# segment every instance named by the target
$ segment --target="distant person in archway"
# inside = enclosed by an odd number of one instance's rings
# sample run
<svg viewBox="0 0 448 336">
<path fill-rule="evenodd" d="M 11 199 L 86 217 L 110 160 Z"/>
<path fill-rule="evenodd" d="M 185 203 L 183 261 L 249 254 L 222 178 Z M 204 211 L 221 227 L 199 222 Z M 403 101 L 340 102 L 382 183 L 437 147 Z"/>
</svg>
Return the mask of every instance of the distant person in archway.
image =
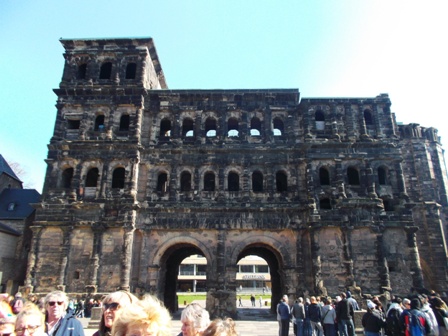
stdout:
<svg viewBox="0 0 448 336">
<path fill-rule="evenodd" d="M 243 307 L 242 300 L 241 296 L 239 296 L 239 307 Z"/>
<path fill-rule="evenodd" d="M 250 299 L 250 300 L 252 304 L 252 307 L 255 307 L 255 302 L 256 300 L 254 295 L 252 293 Z"/>
<path fill-rule="evenodd" d="M 177 336 L 202 336 L 204 331 L 210 324 L 210 319 L 208 311 L 201 306 L 200 304 L 196 303 L 191 303 L 182 311 L 181 318 L 182 327 L 181 328 L 181 333 Z"/>
</svg>

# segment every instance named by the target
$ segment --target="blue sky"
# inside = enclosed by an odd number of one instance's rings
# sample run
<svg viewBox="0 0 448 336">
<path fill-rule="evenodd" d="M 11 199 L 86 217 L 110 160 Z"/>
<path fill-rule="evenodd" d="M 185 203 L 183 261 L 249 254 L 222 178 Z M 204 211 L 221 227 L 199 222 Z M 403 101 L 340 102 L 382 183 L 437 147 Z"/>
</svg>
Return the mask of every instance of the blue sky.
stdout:
<svg viewBox="0 0 448 336">
<path fill-rule="evenodd" d="M 27 185 L 41 191 L 46 167 L 47 145 L 52 135 L 56 113 L 56 96 L 51 89 L 58 88 L 64 63 L 60 38 L 129 37 L 152 36 L 170 89 L 299 88 L 302 97 L 373 97 L 381 93 L 389 93 L 397 121 L 408 123 L 413 122 L 438 128 L 444 144 L 448 146 L 447 108 L 445 103 L 448 73 L 448 1 L 354 0 L 225 0 L 172 0 L 154 1 L 132 0 L 123 1 L 109 0 L 1 0 L 0 5 L 0 153 L 9 161 L 18 162 L 27 173 L 22 178 Z"/>
</svg>

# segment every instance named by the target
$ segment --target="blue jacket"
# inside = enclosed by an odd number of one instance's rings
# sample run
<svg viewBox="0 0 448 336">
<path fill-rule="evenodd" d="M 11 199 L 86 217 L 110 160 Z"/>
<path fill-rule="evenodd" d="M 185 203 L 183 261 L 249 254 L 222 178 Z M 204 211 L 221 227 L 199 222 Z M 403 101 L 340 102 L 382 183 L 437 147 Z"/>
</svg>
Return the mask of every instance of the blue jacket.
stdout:
<svg viewBox="0 0 448 336">
<path fill-rule="evenodd" d="M 84 332 L 83 327 L 80 321 L 76 319 L 76 317 L 72 314 L 66 314 L 60 322 L 60 323 L 56 330 L 53 334 L 53 336 L 84 336 Z"/>
<path fill-rule="evenodd" d="M 279 305 L 278 308 L 278 312 L 280 316 L 281 320 L 289 320 L 290 318 L 290 310 L 289 305 L 285 302 L 282 301 Z"/>
<path fill-rule="evenodd" d="M 309 305 L 308 310 L 308 316 L 311 321 L 316 322 L 321 322 L 322 316 L 321 312 L 321 308 L 318 304 L 314 303 L 313 303 Z"/>
</svg>

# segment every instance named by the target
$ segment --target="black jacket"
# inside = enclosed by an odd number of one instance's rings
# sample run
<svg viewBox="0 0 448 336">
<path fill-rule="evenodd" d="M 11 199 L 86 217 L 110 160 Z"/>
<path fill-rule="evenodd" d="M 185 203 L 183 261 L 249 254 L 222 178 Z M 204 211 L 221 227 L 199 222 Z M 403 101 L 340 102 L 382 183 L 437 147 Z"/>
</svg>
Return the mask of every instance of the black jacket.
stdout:
<svg viewBox="0 0 448 336">
<path fill-rule="evenodd" d="M 364 314 L 362 320 L 362 324 L 364 328 L 365 331 L 369 332 L 373 332 L 377 333 L 378 332 L 383 328 L 385 327 L 385 322 L 382 318 L 379 312 L 375 310 L 369 310 L 368 312 Z"/>
<path fill-rule="evenodd" d="M 354 315 L 354 311 L 353 307 L 350 303 L 350 302 L 345 299 L 343 299 L 337 304 L 336 309 L 336 313 L 338 321 L 342 320 L 346 320 L 353 319 Z"/>
</svg>

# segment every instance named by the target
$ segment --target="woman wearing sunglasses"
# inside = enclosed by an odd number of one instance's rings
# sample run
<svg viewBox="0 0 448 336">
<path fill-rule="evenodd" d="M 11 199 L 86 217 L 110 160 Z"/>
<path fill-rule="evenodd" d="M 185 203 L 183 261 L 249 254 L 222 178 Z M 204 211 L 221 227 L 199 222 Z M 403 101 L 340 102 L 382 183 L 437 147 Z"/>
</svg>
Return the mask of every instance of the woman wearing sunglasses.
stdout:
<svg viewBox="0 0 448 336">
<path fill-rule="evenodd" d="M 39 309 L 36 305 L 30 302 L 31 303 L 26 303 L 22 310 L 17 316 L 15 327 L 15 336 L 25 336 L 29 335 L 38 336 L 46 336 L 45 329 L 45 317 L 43 313 Z"/>
<path fill-rule="evenodd" d="M 46 331 L 49 336 L 84 336 L 84 333 L 82 325 L 73 314 L 67 314 L 68 298 L 65 292 L 59 291 L 53 291 L 46 295 L 45 299 L 46 319 Z"/>
<path fill-rule="evenodd" d="M 130 293 L 125 291 L 118 291 L 109 294 L 103 299 L 102 304 L 103 313 L 101 319 L 99 329 L 93 336 L 110 336 L 113 323 L 117 318 L 123 308 L 129 305 L 138 301 L 136 297 Z"/>
</svg>

